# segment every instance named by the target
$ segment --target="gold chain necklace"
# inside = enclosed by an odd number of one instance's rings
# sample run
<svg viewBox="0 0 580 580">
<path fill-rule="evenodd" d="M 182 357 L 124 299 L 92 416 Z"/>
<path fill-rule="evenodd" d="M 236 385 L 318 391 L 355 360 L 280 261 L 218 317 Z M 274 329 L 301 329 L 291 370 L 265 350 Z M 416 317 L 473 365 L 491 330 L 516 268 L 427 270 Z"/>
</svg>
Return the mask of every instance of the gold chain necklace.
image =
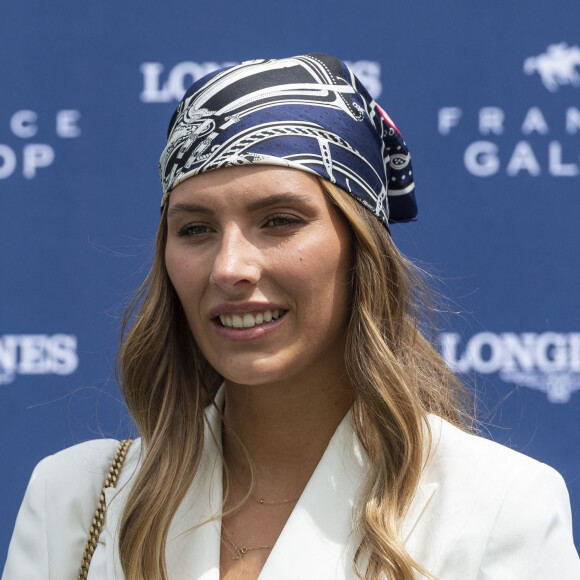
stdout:
<svg viewBox="0 0 580 580">
<path fill-rule="evenodd" d="M 229 546 L 232 553 L 232 560 L 243 560 L 243 557 L 250 551 L 269 549 L 274 547 L 270 545 L 250 546 L 237 546 L 228 530 L 222 522 L 222 534 L 223 538 Z M 269 501 L 262 498 L 255 497 L 253 494 L 250 494 L 251 499 L 261 505 L 282 505 L 297 502 L 299 498 Z"/>
<path fill-rule="evenodd" d="M 271 501 L 268 501 L 262 498 L 257 497 L 252 494 L 250 494 L 251 499 L 255 501 L 257 503 L 261 505 L 279 505 L 297 502 L 299 498 L 293 499 L 287 499 Z"/>
</svg>

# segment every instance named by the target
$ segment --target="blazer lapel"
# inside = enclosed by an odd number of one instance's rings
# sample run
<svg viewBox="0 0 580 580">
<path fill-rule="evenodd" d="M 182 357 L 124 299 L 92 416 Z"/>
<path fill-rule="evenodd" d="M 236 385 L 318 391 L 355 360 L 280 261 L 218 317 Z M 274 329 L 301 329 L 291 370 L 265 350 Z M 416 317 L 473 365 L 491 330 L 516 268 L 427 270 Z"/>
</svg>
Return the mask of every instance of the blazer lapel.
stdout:
<svg viewBox="0 0 580 580">
<path fill-rule="evenodd" d="M 420 520 L 428 506 L 430 501 L 438 487 L 438 483 L 424 483 L 420 482 L 416 491 L 402 527 L 402 538 L 405 544 L 409 541 L 413 533 L 417 528 Z"/>
<path fill-rule="evenodd" d="M 426 447 L 423 451 L 423 463 L 424 467 L 416 490 L 413 499 L 406 516 L 401 532 L 402 538 L 405 544 L 409 542 L 414 532 L 418 529 L 418 525 L 421 518 L 425 513 L 434 494 L 437 490 L 439 484 L 432 477 L 430 471 L 433 453 L 437 447 L 439 442 L 441 421 L 439 418 L 433 415 L 427 415 L 427 425 L 424 425 L 423 434 L 426 441 L 430 436 L 431 442 L 431 447 Z"/>
<path fill-rule="evenodd" d="M 355 435 L 352 422 L 352 412 L 349 412 L 339 426 L 275 545 L 260 575 L 260 580 L 292 580 L 299 578 L 306 580 L 352 580 L 356 578 L 352 565 L 358 541 L 352 532 L 352 513 L 360 487 L 364 480 L 366 465 L 368 460 Z M 411 538 L 437 489 L 438 483 L 420 481 L 402 528 L 402 538 L 405 543 Z M 360 561 L 360 567 L 364 572 L 364 560 Z"/>
<path fill-rule="evenodd" d="M 362 456 L 352 428 L 352 413 L 348 412 L 339 426 L 276 543 L 260 575 L 260 580 L 312 579 L 321 580 L 343 580 L 355 578 L 352 566 L 355 545 L 351 537 L 352 523 L 352 510 L 357 492 L 364 475 Z"/>
</svg>

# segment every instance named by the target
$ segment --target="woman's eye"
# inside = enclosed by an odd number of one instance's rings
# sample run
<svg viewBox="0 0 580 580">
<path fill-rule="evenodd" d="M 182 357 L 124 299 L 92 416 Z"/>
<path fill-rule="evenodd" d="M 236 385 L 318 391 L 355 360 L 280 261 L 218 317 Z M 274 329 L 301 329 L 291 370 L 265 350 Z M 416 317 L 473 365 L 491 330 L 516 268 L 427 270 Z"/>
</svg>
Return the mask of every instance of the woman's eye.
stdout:
<svg viewBox="0 0 580 580">
<path fill-rule="evenodd" d="M 289 215 L 282 214 L 278 215 L 270 216 L 266 222 L 265 227 L 282 227 L 286 226 L 297 225 L 303 221 L 295 216 Z"/>
<path fill-rule="evenodd" d="M 191 236 L 197 236 L 205 234 L 210 232 L 211 228 L 207 225 L 203 224 L 190 224 L 178 230 L 178 234 L 180 237 Z"/>
</svg>

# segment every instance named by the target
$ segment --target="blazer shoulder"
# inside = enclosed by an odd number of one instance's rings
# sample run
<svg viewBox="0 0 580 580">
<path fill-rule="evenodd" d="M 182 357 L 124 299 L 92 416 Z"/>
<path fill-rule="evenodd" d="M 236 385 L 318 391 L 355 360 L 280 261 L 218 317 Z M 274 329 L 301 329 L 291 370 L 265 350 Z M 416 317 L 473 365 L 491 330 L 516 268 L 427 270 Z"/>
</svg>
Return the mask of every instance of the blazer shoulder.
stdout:
<svg viewBox="0 0 580 580">
<path fill-rule="evenodd" d="M 44 480 L 48 490 L 57 489 L 65 490 L 69 497 L 77 491 L 96 489 L 101 489 L 105 481 L 105 477 L 112 462 L 120 442 L 114 439 L 102 439 L 100 440 L 90 440 L 73 446 L 46 457 L 38 463 L 33 473 L 31 481 L 39 476 Z M 130 464 L 134 464 L 139 455 L 140 445 L 140 440 L 136 439 L 131 445 L 123 466 L 122 474 Z"/>
<path fill-rule="evenodd" d="M 50 503 L 47 507 L 47 522 L 57 520 L 64 514 L 69 514 L 74 523 L 85 530 L 92 519 L 108 471 L 120 442 L 111 438 L 100 440 L 90 440 L 65 449 L 43 459 L 34 470 L 29 487 L 35 488 L 34 481 L 37 479 L 42 482 L 44 495 Z M 121 475 L 117 483 L 117 489 L 126 481 L 134 471 L 140 456 L 140 440 L 135 440 L 130 447 L 121 471 Z"/>
<path fill-rule="evenodd" d="M 571 529 L 570 500 L 564 480 L 560 474 L 550 466 L 505 446 L 474 434 L 467 433 L 443 420 L 431 420 L 432 442 L 431 452 L 425 468 L 424 477 L 426 481 L 436 482 L 439 486 L 439 499 L 459 509 L 469 509 L 470 513 L 485 514 L 491 526 L 496 514 L 508 512 L 507 506 L 522 514 L 518 519 L 521 524 L 523 517 L 543 517 L 545 508 L 552 513 L 556 508 L 561 521 L 566 528 Z"/>
<path fill-rule="evenodd" d="M 430 416 L 429 422 L 432 438 L 431 451 L 427 468 L 436 471 L 444 471 L 452 469 L 458 474 L 480 478 L 492 477 L 495 481 L 509 480 L 523 473 L 537 473 L 548 479 L 562 481 L 561 475 L 552 467 L 515 450 L 486 438 L 479 434 L 466 432 L 438 417 Z"/>
<path fill-rule="evenodd" d="M 40 461 L 33 472 L 17 518 L 2 580 L 24 580 L 42 578 L 71 578 L 76 576 L 91 523 L 105 478 L 118 446 L 118 441 L 109 439 L 88 441 L 63 450 Z M 138 462 L 140 445 L 138 440 L 132 444 L 122 469 L 120 479 L 125 478 L 133 471 L 130 464 Z"/>
<path fill-rule="evenodd" d="M 514 450 L 474 434 L 467 433 L 439 418 L 429 417 L 432 445 L 422 478 L 422 484 L 436 485 L 437 490 L 409 544 L 413 554 L 437 576 L 451 579 L 472 578 L 487 580 L 499 578 L 524 578 L 528 580 L 555 578 L 566 580 L 580 577 L 580 564 L 573 544 L 570 502 L 564 480 L 558 472 L 549 466 Z"/>
</svg>

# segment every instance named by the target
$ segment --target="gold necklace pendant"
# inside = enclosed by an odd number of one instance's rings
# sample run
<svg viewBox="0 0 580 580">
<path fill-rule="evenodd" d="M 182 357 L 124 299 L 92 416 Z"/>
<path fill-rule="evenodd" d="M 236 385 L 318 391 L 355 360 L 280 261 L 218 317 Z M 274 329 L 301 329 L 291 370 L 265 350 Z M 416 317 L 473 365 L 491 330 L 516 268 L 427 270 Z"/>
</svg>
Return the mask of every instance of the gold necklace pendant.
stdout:
<svg viewBox="0 0 580 580">
<path fill-rule="evenodd" d="M 244 556 L 250 551 L 260 550 L 265 549 L 272 549 L 274 546 L 263 545 L 252 547 L 243 546 L 239 547 L 236 545 L 228 531 L 222 523 L 223 539 L 233 548 L 232 553 L 232 560 L 243 560 Z"/>
<path fill-rule="evenodd" d="M 247 552 L 252 550 L 271 549 L 272 546 L 242 547 L 234 547 L 235 551 L 232 558 L 234 560 L 243 560 L 243 558 L 247 553 Z"/>
</svg>

